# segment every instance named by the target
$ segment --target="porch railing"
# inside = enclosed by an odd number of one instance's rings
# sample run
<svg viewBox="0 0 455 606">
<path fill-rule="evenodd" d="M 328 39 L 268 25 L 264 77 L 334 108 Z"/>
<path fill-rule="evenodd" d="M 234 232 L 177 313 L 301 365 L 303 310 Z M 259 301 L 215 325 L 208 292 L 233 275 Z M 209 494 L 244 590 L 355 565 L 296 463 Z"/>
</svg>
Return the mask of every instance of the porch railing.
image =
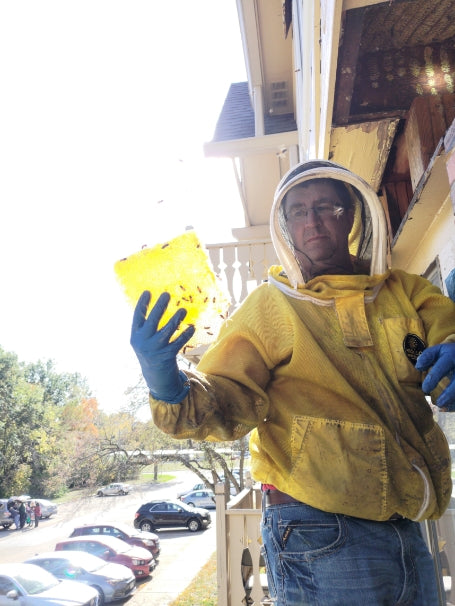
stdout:
<svg viewBox="0 0 455 606">
<path fill-rule="evenodd" d="M 262 240 L 243 241 L 206 245 L 213 268 L 224 284 L 231 295 L 232 305 L 234 309 L 242 302 L 252 289 L 267 279 L 267 273 L 269 266 L 277 263 L 277 257 L 270 239 Z"/>
<path fill-rule="evenodd" d="M 271 603 L 268 598 L 266 576 L 261 554 L 261 535 L 260 531 L 261 509 L 261 497 L 260 488 L 246 488 L 228 502 L 226 502 L 224 483 L 215 485 L 216 505 L 218 606 L 257 606 Z"/>
</svg>

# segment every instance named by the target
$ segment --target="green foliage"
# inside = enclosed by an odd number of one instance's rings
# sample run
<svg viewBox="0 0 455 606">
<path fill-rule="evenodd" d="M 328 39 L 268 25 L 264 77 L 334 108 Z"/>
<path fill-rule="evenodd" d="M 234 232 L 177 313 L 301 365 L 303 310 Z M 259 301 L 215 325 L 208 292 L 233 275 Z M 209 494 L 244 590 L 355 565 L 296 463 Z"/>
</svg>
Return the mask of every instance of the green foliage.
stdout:
<svg viewBox="0 0 455 606">
<path fill-rule="evenodd" d="M 80 489 L 91 491 L 97 486 L 114 481 L 133 481 L 141 476 L 141 471 L 151 464 L 152 480 L 157 482 L 165 464 L 162 457 L 153 457 L 152 453 L 162 449 L 178 451 L 191 448 L 201 451 L 204 455 L 194 460 L 178 455 L 172 458 L 173 468 L 180 461 L 182 466 L 192 470 L 202 480 L 218 481 L 221 473 L 238 489 L 237 481 L 230 472 L 231 462 L 215 451 L 213 444 L 176 440 L 157 429 L 152 420 L 140 421 L 137 417 L 137 411 L 148 404 L 148 392 L 142 381 L 130 390 L 131 404 L 129 409 L 109 414 L 99 411 L 97 400 L 91 396 L 86 380 L 77 373 L 58 373 L 52 361 L 41 361 L 31 364 L 20 363 L 16 355 L 0 348 L 0 496 L 5 497 L 18 494 L 55 498 L 65 495 L 69 490 Z M 240 452 L 244 446 L 240 442 L 236 447 Z"/>
<path fill-rule="evenodd" d="M 54 368 L 54 364 L 51 359 L 45 362 L 41 361 L 24 366 L 24 377 L 27 382 L 33 385 L 40 385 L 43 390 L 43 402 L 52 403 L 57 406 L 62 406 L 72 401 L 78 402 L 81 398 L 90 396 L 90 391 L 86 379 L 82 377 L 79 373 L 57 373 Z"/>
</svg>

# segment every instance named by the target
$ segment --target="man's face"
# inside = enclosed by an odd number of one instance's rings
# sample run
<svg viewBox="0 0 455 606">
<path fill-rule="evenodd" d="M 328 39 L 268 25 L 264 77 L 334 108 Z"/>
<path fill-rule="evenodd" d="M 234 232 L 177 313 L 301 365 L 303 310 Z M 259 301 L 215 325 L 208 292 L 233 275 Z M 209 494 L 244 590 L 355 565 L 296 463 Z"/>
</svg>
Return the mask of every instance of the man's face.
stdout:
<svg viewBox="0 0 455 606">
<path fill-rule="evenodd" d="M 299 262 L 306 280 L 321 274 L 348 274 L 353 273 L 352 263 L 348 248 L 348 236 L 352 228 L 354 213 L 352 209 L 345 209 L 333 185 L 329 182 L 322 181 L 297 186 L 289 191 L 286 197 L 284 208 L 288 232 L 294 244 L 296 257 Z"/>
</svg>

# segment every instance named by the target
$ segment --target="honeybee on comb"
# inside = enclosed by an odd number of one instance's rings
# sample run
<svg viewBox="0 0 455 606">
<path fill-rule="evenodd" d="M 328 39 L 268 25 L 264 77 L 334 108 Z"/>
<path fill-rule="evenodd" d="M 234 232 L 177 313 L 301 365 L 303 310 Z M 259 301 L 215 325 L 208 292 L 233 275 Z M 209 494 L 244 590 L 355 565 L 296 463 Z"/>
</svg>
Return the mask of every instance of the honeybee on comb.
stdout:
<svg viewBox="0 0 455 606">
<path fill-rule="evenodd" d="M 168 307 L 162 318 L 159 328 L 166 323 L 177 310 L 182 307 L 187 310 L 187 314 L 179 329 L 181 331 L 191 324 L 195 326 L 195 333 L 186 345 L 185 350 L 210 343 L 216 334 L 223 320 L 227 316 L 230 304 L 230 299 L 220 281 L 215 275 L 209 261 L 208 254 L 193 231 L 189 231 L 164 243 L 160 243 L 152 247 L 144 247 L 137 252 L 115 263 L 114 268 L 118 280 L 129 302 L 135 306 L 143 290 L 149 290 L 152 295 L 149 310 L 162 292 L 168 292 L 171 296 Z"/>
</svg>

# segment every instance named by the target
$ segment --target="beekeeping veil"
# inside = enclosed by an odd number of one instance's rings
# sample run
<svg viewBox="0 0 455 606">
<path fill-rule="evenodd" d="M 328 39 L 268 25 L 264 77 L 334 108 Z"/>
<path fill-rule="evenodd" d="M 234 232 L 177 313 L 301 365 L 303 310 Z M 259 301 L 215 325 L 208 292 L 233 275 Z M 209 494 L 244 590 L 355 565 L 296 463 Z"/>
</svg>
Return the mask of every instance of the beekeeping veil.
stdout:
<svg viewBox="0 0 455 606">
<path fill-rule="evenodd" d="M 315 179 L 335 179 L 343 182 L 348 190 L 355 210 L 353 226 L 349 235 L 349 250 L 352 257 L 366 267 L 371 275 L 384 273 L 387 269 L 387 233 L 385 217 L 381 203 L 373 189 L 361 178 L 340 165 L 324 160 L 315 160 L 299 164 L 290 170 L 280 182 L 277 188 L 271 212 L 270 225 L 272 241 L 279 259 L 293 287 L 296 288 L 304 286 L 305 282 L 301 269 L 294 253 L 294 248 L 286 226 L 286 222 L 282 206 L 283 200 L 290 189 L 307 181 Z"/>
</svg>

